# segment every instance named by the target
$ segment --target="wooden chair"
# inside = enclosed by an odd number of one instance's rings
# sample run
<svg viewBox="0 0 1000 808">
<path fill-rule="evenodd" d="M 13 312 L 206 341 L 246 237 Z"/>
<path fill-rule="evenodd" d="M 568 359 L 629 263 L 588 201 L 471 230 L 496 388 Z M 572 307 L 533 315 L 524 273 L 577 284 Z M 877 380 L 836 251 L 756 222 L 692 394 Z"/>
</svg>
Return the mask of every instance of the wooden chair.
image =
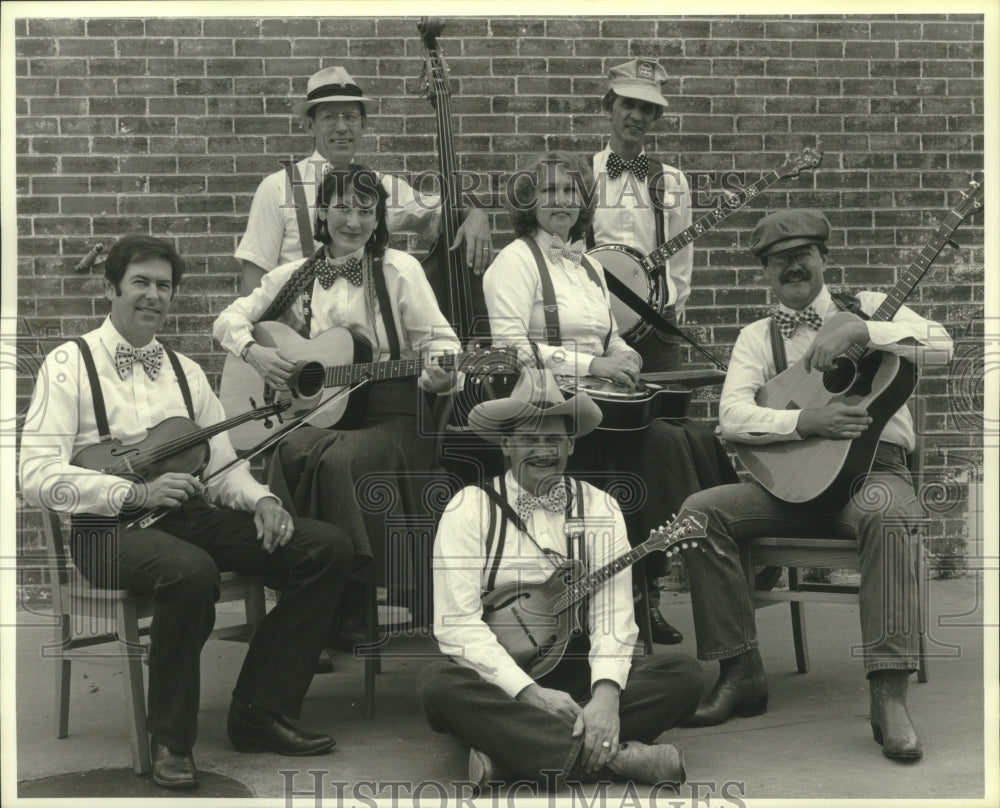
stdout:
<svg viewBox="0 0 1000 808">
<path fill-rule="evenodd" d="M 809 668 L 805 607 L 808 602 L 858 604 L 859 587 L 855 584 L 837 584 L 805 581 L 802 570 L 819 568 L 859 570 L 858 543 L 850 539 L 803 537 L 757 537 L 740 546 L 741 563 L 750 586 L 755 609 L 786 602 L 790 604 L 793 640 L 798 673 L 807 673 Z M 928 571 L 925 546 L 926 528 L 922 523 L 918 528 L 918 544 L 915 561 L 917 588 L 919 647 L 918 681 L 926 682 L 928 678 L 925 644 L 927 618 L 925 600 L 928 589 Z M 915 419 L 917 436 L 916 447 L 908 458 L 912 480 L 918 485 L 923 469 L 923 435 L 921 411 Z M 788 590 L 774 590 L 784 567 L 788 570 Z M 886 525 L 887 529 L 903 529 L 903 526 Z M 918 398 L 913 397 L 918 408 L 921 404 Z"/>
<path fill-rule="evenodd" d="M 91 587 L 73 566 L 65 545 L 59 514 L 43 509 L 42 515 L 53 600 L 54 624 L 54 644 L 43 649 L 43 655 L 55 659 L 55 730 L 57 739 L 68 737 L 71 665 L 73 661 L 87 661 L 99 658 L 114 659 L 122 666 L 125 702 L 134 773 L 141 775 L 152 769 L 146 718 L 146 704 L 143 675 L 145 649 L 140 638 L 149 634 L 147 618 L 152 616 L 152 597 L 136 596 L 126 590 L 99 589 Z M 220 602 L 244 601 L 245 622 L 215 630 L 211 637 L 218 639 L 249 641 L 266 612 L 263 586 L 259 578 L 232 573 L 222 573 Z M 82 652 L 77 650 L 116 641 L 117 647 L 104 653 Z"/>
</svg>

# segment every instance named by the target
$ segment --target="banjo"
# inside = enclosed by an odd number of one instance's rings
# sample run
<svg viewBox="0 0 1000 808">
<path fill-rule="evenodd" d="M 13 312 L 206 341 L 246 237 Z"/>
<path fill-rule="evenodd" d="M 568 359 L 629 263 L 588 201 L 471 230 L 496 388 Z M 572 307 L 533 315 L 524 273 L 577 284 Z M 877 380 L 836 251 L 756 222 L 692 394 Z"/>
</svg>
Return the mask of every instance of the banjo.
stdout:
<svg viewBox="0 0 1000 808">
<path fill-rule="evenodd" d="M 726 219 L 780 179 L 799 176 L 800 171 L 817 168 L 822 160 L 822 153 L 806 147 L 801 155 L 789 158 L 777 169 L 765 175 L 748 187 L 723 196 L 720 205 L 645 256 L 630 246 L 623 244 L 599 245 L 589 250 L 586 254 L 596 259 L 604 268 L 657 311 L 661 313 L 669 301 L 663 268 L 666 261 L 697 238 Z M 637 312 L 612 294 L 611 306 L 622 336 L 630 342 L 641 340 L 654 329 L 653 325 L 644 321 Z"/>
</svg>

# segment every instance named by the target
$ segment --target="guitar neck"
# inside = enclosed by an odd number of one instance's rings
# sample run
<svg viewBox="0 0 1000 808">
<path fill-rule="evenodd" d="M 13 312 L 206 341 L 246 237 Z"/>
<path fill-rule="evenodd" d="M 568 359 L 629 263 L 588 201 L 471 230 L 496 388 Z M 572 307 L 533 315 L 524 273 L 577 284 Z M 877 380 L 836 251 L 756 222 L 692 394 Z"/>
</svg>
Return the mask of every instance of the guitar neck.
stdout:
<svg viewBox="0 0 1000 808">
<path fill-rule="evenodd" d="M 775 170 L 764 176 L 748 187 L 736 192 L 736 200 L 731 203 L 724 201 L 711 212 L 700 218 L 683 231 L 661 245 L 644 258 L 642 262 L 648 271 L 661 265 L 678 252 L 704 233 L 716 226 L 780 179 L 781 175 Z"/>
<path fill-rule="evenodd" d="M 323 384 L 326 388 L 347 386 L 369 375 L 372 382 L 386 381 L 419 376 L 426 364 L 422 358 L 415 358 L 327 367 Z M 442 355 L 439 359 L 439 365 L 445 370 L 449 371 L 460 368 L 468 353 Z"/>
</svg>

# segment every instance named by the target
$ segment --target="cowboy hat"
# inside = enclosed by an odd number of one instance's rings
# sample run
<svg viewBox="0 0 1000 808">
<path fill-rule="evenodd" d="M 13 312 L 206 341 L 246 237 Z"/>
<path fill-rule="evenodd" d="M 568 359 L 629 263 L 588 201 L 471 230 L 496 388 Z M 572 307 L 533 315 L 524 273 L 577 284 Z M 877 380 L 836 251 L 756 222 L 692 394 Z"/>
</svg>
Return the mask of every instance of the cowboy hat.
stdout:
<svg viewBox="0 0 1000 808">
<path fill-rule="evenodd" d="M 495 444 L 513 428 L 526 423 L 538 423 L 542 417 L 557 416 L 568 416 L 571 420 L 570 436 L 576 438 L 590 433 L 597 427 L 602 418 L 601 410 L 586 393 L 580 393 L 567 399 L 562 394 L 551 371 L 531 368 L 524 368 L 509 397 L 482 402 L 469 411 L 468 426 L 485 440 Z"/>
</svg>

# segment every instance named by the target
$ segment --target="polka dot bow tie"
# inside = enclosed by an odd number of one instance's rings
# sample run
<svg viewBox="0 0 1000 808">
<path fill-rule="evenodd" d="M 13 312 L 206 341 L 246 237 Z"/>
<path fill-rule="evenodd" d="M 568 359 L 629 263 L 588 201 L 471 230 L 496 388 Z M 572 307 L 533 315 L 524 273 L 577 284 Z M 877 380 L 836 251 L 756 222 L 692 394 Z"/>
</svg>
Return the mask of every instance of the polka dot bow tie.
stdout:
<svg viewBox="0 0 1000 808">
<path fill-rule="evenodd" d="M 123 381 L 128 379 L 132 371 L 135 362 L 140 362 L 144 368 L 149 380 L 155 380 L 162 366 L 164 352 L 162 346 L 157 344 L 145 349 L 137 349 L 129 345 L 121 343 L 116 347 L 115 362 L 118 374 Z"/>
<path fill-rule="evenodd" d="M 359 259 L 352 257 L 345 261 L 337 264 L 324 260 L 316 265 L 316 277 L 325 289 L 329 289 L 338 277 L 344 277 L 352 284 L 360 287 L 363 283 L 362 265 Z"/>
<path fill-rule="evenodd" d="M 564 242 L 559 236 L 552 234 L 551 240 L 547 248 L 550 259 L 555 263 L 560 256 L 574 264 L 574 266 L 579 266 L 581 263 L 585 245 L 582 239 L 569 243 Z"/>
<path fill-rule="evenodd" d="M 539 496 L 523 493 L 518 496 L 515 509 L 522 522 L 526 525 L 536 507 L 555 512 L 565 512 L 568 502 L 567 490 L 563 484 L 553 485 L 548 493 Z"/>
<path fill-rule="evenodd" d="M 648 172 L 648 158 L 644 152 L 632 160 L 626 161 L 612 151 L 607 161 L 606 170 L 609 178 L 613 179 L 617 178 L 627 171 L 631 171 L 636 178 L 640 181 L 646 179 Z"/>
<path fill-rule="evenodd" d="M 790 339 L 794 334 L 800 322 L 814 330 L 819 330 L 823 323 L 822 318 L 811 305 L 800 312 L 790 314 L 780 309 L 774 310 L 771 315 L 772 319 L 777 323 L 784 339 Z"/>
</svg>

